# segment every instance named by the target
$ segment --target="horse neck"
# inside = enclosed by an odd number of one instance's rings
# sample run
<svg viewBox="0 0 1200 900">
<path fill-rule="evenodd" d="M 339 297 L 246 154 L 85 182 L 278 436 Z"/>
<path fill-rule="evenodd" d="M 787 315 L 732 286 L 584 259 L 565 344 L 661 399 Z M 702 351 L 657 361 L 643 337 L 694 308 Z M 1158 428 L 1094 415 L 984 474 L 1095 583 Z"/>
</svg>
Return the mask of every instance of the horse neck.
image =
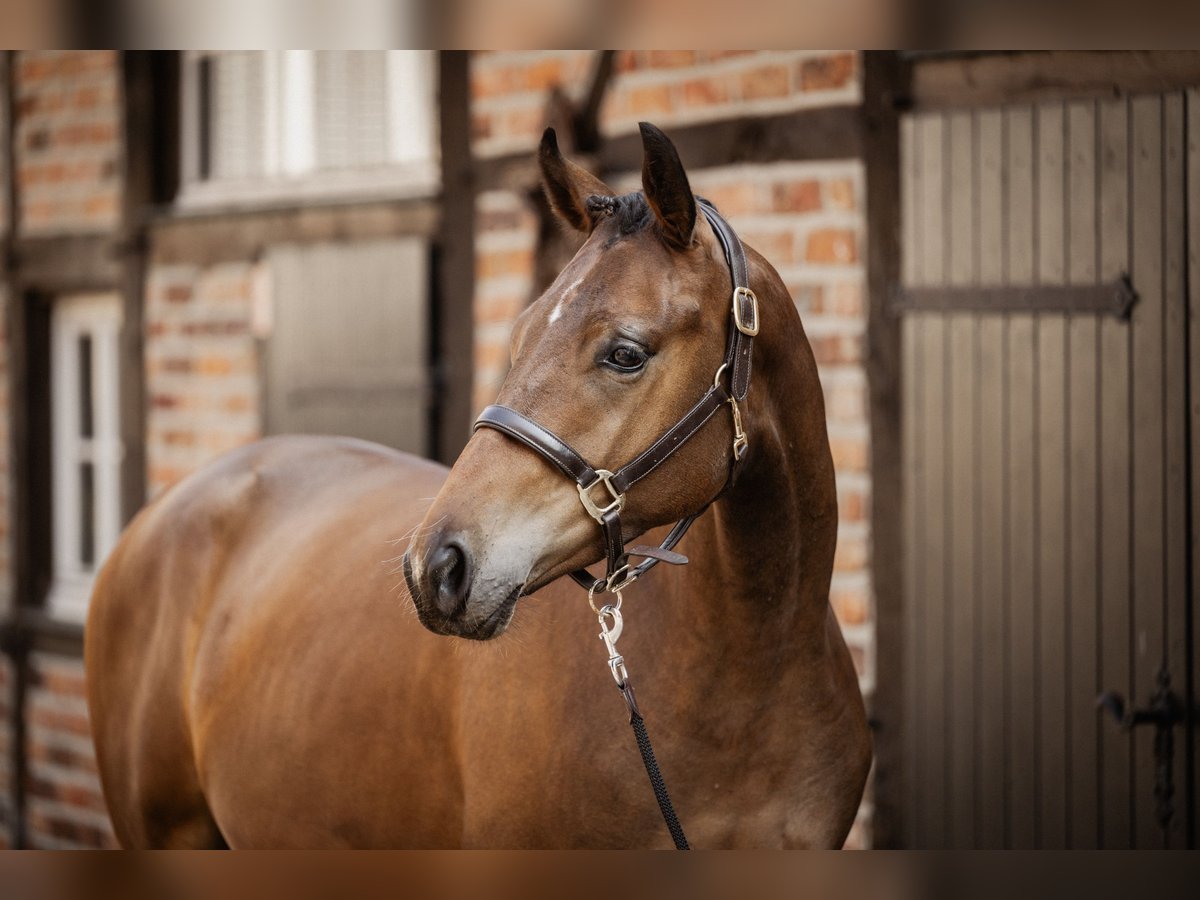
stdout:
<svg viewBox="0 0 1200 900">
<path fill-rule="evenodd" d="M 752 385 L 743 410 L 751 447 L 734 484 L 694 526 L 685 548 L 692 561 L 679 575 L 681 589 L 688 597 L 685 627 L 710 651 L 720 642 L 726 651 L 758 654 L 771 649 L 810 649 L 824 645 L 829 612 L 828 597 L 837 532 L 837 507 L 834 473 L 826 429 L 823 396 L 812 353 L 792 301 L 772 269 L 759 291 L 760 303 L 781 311 L 770 318 L 778 324 L 772 333 L 765 328 L 756 340 Z"/>
</svg>

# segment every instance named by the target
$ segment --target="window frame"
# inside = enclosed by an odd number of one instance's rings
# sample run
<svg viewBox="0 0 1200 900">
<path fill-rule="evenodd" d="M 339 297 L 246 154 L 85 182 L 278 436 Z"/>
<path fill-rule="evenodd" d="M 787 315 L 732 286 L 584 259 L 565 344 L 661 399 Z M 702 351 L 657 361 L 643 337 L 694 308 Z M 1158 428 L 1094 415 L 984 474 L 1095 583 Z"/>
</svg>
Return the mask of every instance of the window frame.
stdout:
<svg viewBox="0 0 1200 900">
<path fill-rule="evenodd" d="M 440 151 L 437 109 L 437 51 L 378 51 L 387 53 L 389 163 L 341 169 L 315 169 L 316 58 L 313 49 L 252 51 L 263 55 L 264 128 L 263 161 L 268 173 L 258 177 L 201 179 L 202 104 L 200 70 L 204 58 L 218 55 L 207 51 L 184 51 L 181 78 L 181 180 L 175 208 L 184 213 L 292 205 L 324 201 L 413 199 L 434 196 L 440 189 Z M 422 159 L 401 159 L 396 151 L 405 141 L 405 126 L 394 104 L 406 77 L 417 76 L 426 101 L 423 111 L 429 134 L 429 155 Z M 307 114 L 281 119 L 282 101 Z"/>
<path fill-rule="evenodd" d="M 123 313 L 120 294 L 111 292 L 65 294 L 53 300 L 50 313 L 51 541 L 50 581 L 45 607 L 53 618 L 82 622 L 86 614 L 95 577 L 119 537 L 122 526 L 122 470 L 124 447 L 121 435 L 121 382 L 120 341 Z M 85 335 L 91 338 L 91 437 L 81 435 L 79 425 L 83 407 L 77 342 Z M 82 497 L 80 469 L 85 462 L 92 466 L 92 560 L 89 566 L 81 557 Z"/>
</svg>

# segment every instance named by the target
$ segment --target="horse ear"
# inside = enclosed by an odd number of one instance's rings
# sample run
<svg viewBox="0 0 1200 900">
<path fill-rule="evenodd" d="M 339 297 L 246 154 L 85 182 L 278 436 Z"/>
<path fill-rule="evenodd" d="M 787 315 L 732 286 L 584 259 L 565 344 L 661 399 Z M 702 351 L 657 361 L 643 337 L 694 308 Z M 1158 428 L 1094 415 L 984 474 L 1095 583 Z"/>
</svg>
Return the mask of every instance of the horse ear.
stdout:
<svg viewBox="0 0 1200 900">
<path fill-rule="evenodd" d="M 599 179 L 563 157 L 559 149 L 556 134 L 553 128 L 547 128 L 543 134 L 539 149 L 538 158 L 543 178 L 543 186 L 550 205 L 567 223 L 577 230 L 587 232 L 591 230 L 594 224 L 593 216 L 588 207 L 587 200 L 591 195 L 613 196 L 614 192 Z"/>
<path fill-rule="evenodd" d="M 675 249 L 684 249 L 690 245 L 696 220 L 696 204 L 684 169 L 674 145 L 659 128 L 642 121 L 639 125 L 644 149 L 642 179 L 644 193 L 657 219 L 666 242 Z"/>
</svg>

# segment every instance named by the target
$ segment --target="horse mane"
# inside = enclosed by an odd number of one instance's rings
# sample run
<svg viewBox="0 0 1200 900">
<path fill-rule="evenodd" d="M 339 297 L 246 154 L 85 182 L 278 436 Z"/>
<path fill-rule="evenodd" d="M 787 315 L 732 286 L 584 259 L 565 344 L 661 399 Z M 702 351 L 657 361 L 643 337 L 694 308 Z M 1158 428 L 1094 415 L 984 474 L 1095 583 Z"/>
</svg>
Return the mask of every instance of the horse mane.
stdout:
<svg viewBox="0 0 1200 900">
<path fill-rule="evenodd" d="M 618 196 L 602 195 L 590 195 L 585 202 L 589 213 L 594 217 L 601 215 L 611 217 L 615 220 L 617 232 L 613 240 L 641 232 L 655 224 L 655 216 L 643 192 L 637 191 Z M 697 195 L 697 200 L 705 199 Z"/>
</svg>

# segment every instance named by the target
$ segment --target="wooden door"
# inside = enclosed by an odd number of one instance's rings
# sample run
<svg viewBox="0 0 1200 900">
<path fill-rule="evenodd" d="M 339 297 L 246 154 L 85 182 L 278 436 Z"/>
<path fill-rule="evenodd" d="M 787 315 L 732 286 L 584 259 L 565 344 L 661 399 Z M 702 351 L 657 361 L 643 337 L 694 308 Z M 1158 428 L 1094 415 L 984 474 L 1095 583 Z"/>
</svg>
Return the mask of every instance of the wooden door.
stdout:
<svg viewBox="0 0 1200 900">
<path fill-rule="evenodd" d="M 1190 660 L 1187 219 L 1188 132 L 1200 144 L 1195 93 L 914 114 L 902 120 L 903 290 L 896 301 L 903 317 L 904 686 L 905 838 L 912 847 L 1157 847 L 1195 845 L 1194 752 L 1187 728 L 1173 728 L 1173 813 L 1164 829 L 1163 772 L 1156 771 L 1155 729 L 1147 724 L 1125 731 L 1096 705 L 1102 691 L 1120 692 L 1130 709 L 1147 704 L 1164 676 L 1180 703 L 1192 696 Z M 1197 197 L 1197 163 L 1193 155 L 1191 191 Z"/>
</svg>

